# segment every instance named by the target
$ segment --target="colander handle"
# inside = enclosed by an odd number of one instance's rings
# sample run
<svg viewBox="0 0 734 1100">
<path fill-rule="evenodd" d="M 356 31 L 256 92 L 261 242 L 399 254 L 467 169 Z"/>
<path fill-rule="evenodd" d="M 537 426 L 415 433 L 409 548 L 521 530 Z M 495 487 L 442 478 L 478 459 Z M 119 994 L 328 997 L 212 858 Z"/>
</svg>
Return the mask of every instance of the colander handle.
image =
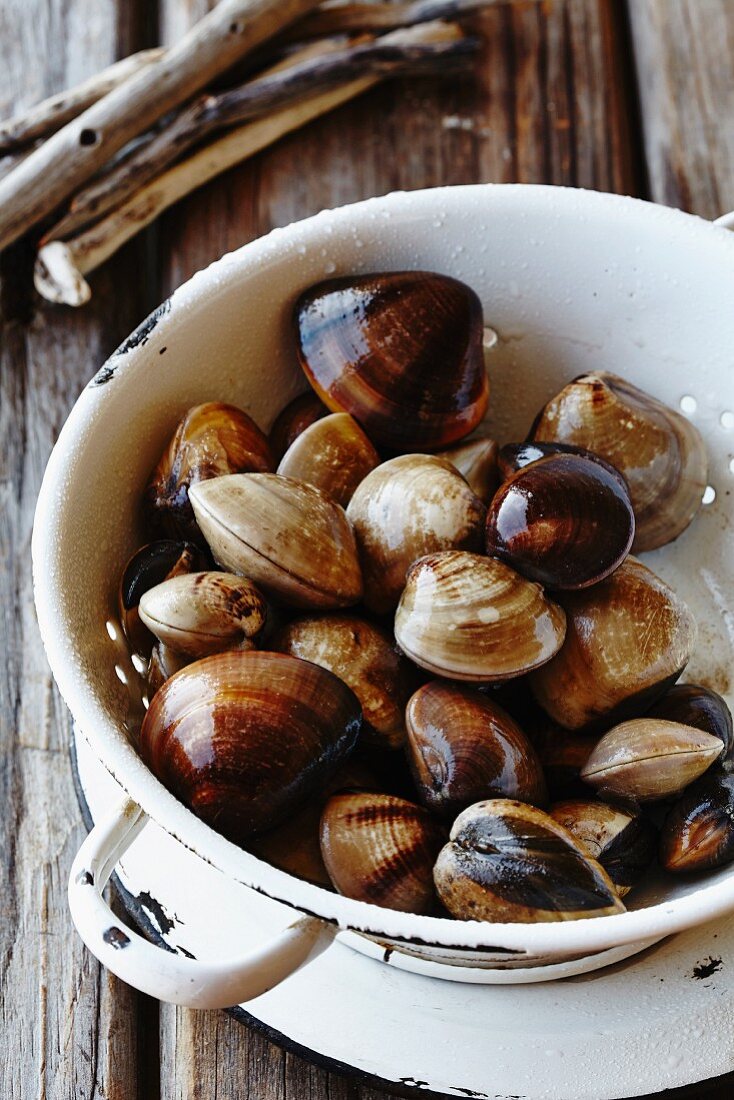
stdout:
<svg viewBox="0 0 734 1100">
<path fill-rule="evenodd" d="M 154 945 L 123 923 L 111 910 L 102 895 L 114 867 L 148 821 L 147 814 L 135 803 L 126 797 L 107 818 L 96 824 L 83 843 L 72 865 L 68 890 L 69 903 L 74 924 L 87 947 L 102 964 L 131 986 L 160 1000 L 196 1008 L 225 1008 L 248 1001 L 268 991 L 318 955 L 333 942 L 337 929 L 313 917 L 302 918 L 271 939 L 267 945 L 243 957 L 209 962 L 189 958 Z"/>
<path fill-rule="evenodd" d="M 734 210 L 717 218 L 714 222 L 715 225 L 734 231 Z"/>
</svg>

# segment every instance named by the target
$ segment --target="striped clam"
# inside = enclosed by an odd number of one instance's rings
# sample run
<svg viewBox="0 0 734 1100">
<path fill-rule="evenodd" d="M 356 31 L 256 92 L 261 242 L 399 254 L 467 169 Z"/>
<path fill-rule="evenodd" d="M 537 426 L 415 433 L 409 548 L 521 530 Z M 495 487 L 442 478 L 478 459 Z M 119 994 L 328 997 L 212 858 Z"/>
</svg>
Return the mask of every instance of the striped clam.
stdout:
<svg viewBox="0 0 734 1100">
<path fill-rule="evenodd" d="M 446 551 L 422 557 L 411 566 L 395 619 L 395 637 L 403 652 L 417 664 L 434 675 L 452 679 L 484 683 L 513 678 L 550 660 L 561 648 L 565 633 L 565 616 L 563 610 L 545 595 L 540 586 L 523 578 L 502 562 L 463 551 Z"/>
<path fill-rule="evenodd" d="M 429 451 L 445 447 L 469 434 L 481 422 L 488 404 L 488 384 L 484 362 L 482 306 L 476 294 L 462 282 L 444 275 L 420 270 L 369 274 L 328 280 L 305 290 L 296 305 L 295 316 L 299 358 L 306 375 L 319 398 L 334 412 L 344 411 L 354 416 L 377 447 L 400 453 Z"/>
<path fill-rule="evenodd" d="M 640 880 L 654 858 L 657 846 L 657 834 L 655 828 L 639 810 L 599 801 L 575 799 L 554 803 L 550 810 L 551 816 L 578 839 L 609 875 L 619 896 L 624 897 Z"/>
<path fill-rule="evenodd" d="M 538 808 L 508 799 L 493 799 L 472 805 L 460 814 L 452 827 L 449 841 L 440 852 L 434 868 L 434 881 L 440 899 L 454 917 L 465 920 L 511 921 L 525 923 L 574 920 L 624 912 L 624 907 L 607 873 L 575 836 L 552 817 Z"/>
<path fill-rule="evenodd" d="M 636 519 L 635 552 L 654 549 L 676 539 L 690 523 L 699 508 L 707 481 L 707 460 L 705 448 L 699 432 L 689 420 L 622 378 L 608 372 L 599 372 L 578 377 L 547 403 L 536 419 L 531 432 L 532 441 L 565 443 L 583 446 L 595 452 L 618 469 L 626 478 Z"/>
<path fill-rule="evenodd" d="M 345 607 L 359 602 L 362 594 L 362 579 L 353 532 L 343 509 L 320 490 L 304 482 L 274 474 L 235 474 L 201 482 L 191 488 L 190 497 L 198 523 L 218 564 L 228 571 L 246 576 L 275 599 L 296 607 L 322 609 Z"/>
<path fill-rule="evenodd" d="M 722 866 L 734 860 L 734 765 L 728 760 L 720 766 L 715 766 L 687 789 L 671 809 L 665 820 L 661 831 L 659 857 L 666 870 L 679 874 L 693 873 Z"/>
<path fill-rule="evenodd" d="M 526 577 L 553 589 L 581 589 L 597 583 L 612 573 L 628 555 L 634 535 L 635 520 L 628 492 L 616 473 L 590 458 L 572 454 L 556 454 L 542 458 L 521 468 L 503 483 L 490 504 L 487 516 L 486 533 L 486 552 L 504 561 Z"/>
<path fill-rule="evenodd" d="M 554 597 L 565 611 L 567 627 L 564 645 L 553 659 L 531 674 L 530 683 L 537 701 L 554 721 L 572 731 L 603 722 L 606 728 L 623 719 L 641 714 L 676 681 L 688 662 L 696 637 L 695 621 L 685 603 L 649 569 L 630 556 L 610 577 L 589 588 L 573 592 L 557 592 Z"/>
<path fill-rule="evenodd" d="M 121 577 L 118 594 L 118 609 L 124 633 L 133 651 L 142 654 L 148 653 L 156 640 L 140 620 L 139 605 L 143 594 L 166 579 L 208 568 L 208 555 L 193 543 L 179 540 L 159 540 L 140 547 L 128 561 Z"/>
<path fill-rule="evenodd" d="M 234 406 L 220 402 L 208 402 L 189 409 L 179 422 L 171 439 L 163 452 L 146 488 L 144 503 L 149 521 L 154 529 L 170 537 L 186 538 L 201 544 L 201 536 L 193 513 L 189 496 L 190 487 L 202 481 L 224 475 L 250 471 L 265 472 L 274 470 L 274 462 L 267 438 L 247 414 Z"/>
<path fill-rule="evenodd" d="M 280 823 L 326 782 L 355 745 L 361 725 L 361 709 L 354 693 L 337 677 L 316 665 L 282 654 L 255 651 L 219 653 L 190 664 L 166 681 L 153 697 L 142 724 L 140 745 L 143 760 L 174 795 L 206 822 L 237 844 Z"/>
<path fill-rule="evenodd" d="M 407 570 L 416 559 L 433 552 L 451 549 L 480 550 L 486 508 L 455 468 L 446 460 L 427 455 L 403 455 L 379 465 L 358 486 L 347 508 L 347 516 L 354 527 L 364 578 L 364 603 L 376 615 L 394 611 L 404 587 Z"/>
<path fill-rule="evenodd" d="M 339 893 L 355 899 L 407 912 L 428 913 L 434 908 L 433 865 L 445 837 L 442 829 L 425 809 L 410 802 L 387 794 L 357 791 L 338 793 L 327 801 L 321 820 L 321 849 L 324 862 L 332 882 Z"/>
<path fill-rule="evenodd" d="M 372 444 L 353 417 L 346 413 L 335 413 L 318 419 L 297 436 L 281 459 L 276 473 L 302 480 L 322 490 L 343 507 L 347 506 L 356 488 L 373 469 L 380 464 L 380 457 Z"/>
<path fill-rule="evenodd" d="M 419 688 L 411 698 L 406 709 L 409 760 L 420 800 L 427 808 L 443 816 L 452 818 L 468 806 L 485 798 L 500 797 L 511 798 L 539 805 L 546 804 L 547 794 L 542 769 L 534 749 L 519 727 L 500 705 L 475 689 L 435 680 Z"/>
</svg>

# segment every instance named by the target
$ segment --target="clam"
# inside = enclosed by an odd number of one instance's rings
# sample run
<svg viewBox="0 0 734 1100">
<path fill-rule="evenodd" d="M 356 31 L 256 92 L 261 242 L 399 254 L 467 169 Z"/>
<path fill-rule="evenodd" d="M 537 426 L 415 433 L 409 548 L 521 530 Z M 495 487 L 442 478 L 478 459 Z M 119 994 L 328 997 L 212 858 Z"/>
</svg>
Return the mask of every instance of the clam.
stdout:
<svg viewBox="0 0 734 1100">
<path fill-rule="evenodd" d="M 716 692 L 701 685 L 685 683 L 675 685 L 646 713 L 646 717 L 670 720 L 700 729 L 720 738 L 725 748 L 725 757 L 730 756 L 734 743 L 734 733 L 731 713 L 724 699 Z"/>
<path fill-rule="evenodd" d="M 408 568 L 418 558 L 436 551 L 452 549 L 480 550 L 485 514 L 485 507 L 454 467 L 444 459 L 425 455 L 404 455 L 385 462 L 370 473 L 357 488 L 347 508 L 347 515 L 354 528 L 364 577 L 364 601 L 368 609 L 380 615 L 395 609 L 403 589 Z"/>
<path fill-rule="evenodd" d="M 420 800 L 427 808 L 444 816 L 452 817 L 468 806 L 485 798 L 502 797 L 542 805 L 546 802 L 547 792 L 540 762 L 530 742 L 507 712 L 490 698 L 471 688 L 437 681 L 422 686 L 411 698 L 406 709 L 409 758 Z"/>
<path fill-rule="evenodd" d="M 349 606 L 358 602 L 362 594 L 362 581 L 354 535 L 343 509 L 318 489 L 303 482 L 273 474 L 237 474 L 199 483 L 191 488 L 191 500 L 197 520 L 217 562 L 226 570 L 246 576 L 278 600 L 302 608 L 325 609 Z"/>
<path fill-rule="evenodd" d="M 497 461 L 498 445 L 494 440 L 484 437 L 471 437 L 448 449 L 438 452 L 437 456 L 451 463 L 465 479 L 476 496 L 484 502 L 489 502 L 497 486 L 498 478 Z"/>
<path fill-rule="evenodd" d="M 265 600 L 254 584 L 238 575 L 219 572 L 196 572 L 172 577 L 144 593 L 140 601 L 139 611 L 142 622 L 167 648 L 179 654 L 195 659 L 235 647 L 258 634 L 264 625 L 267 610 Z"/>
<path fill-rule="evenodd" d="M 298 301 L 295 314 L 300 363 L 317 394 L 331 410 L 348 412 L 358 420 L 376 446 L 400 453 L 440 449 L 468 435 L 481 422 L 488 404 L 488 385 L 483 354 L 483 323 L 481 302 L 473 291 L 459 280 L 431 272 L 408 271 L 371 274 L 330 280 L 309 288 Z"/>
<path fill-rule="evenodd" d="M 267 438 L 248 415 L 234 406 L 218 402 L 211 402 L 191 408 L 180 421 L 150 478 L 145 495 L 147 513 L 154 527 L 173 537 L 184 537 L 200 543 L 201 537 L 196 524 L 189 499 L 189 488 L 198 482 L 228 474 L 251 471 L 266 472 L 274 469 L 274 463 Z"/>
<path fill-rule="evenodd" d="M 280 460 L 297 437 L 308 427 L 320 418 L 329 414 L 329 410 L 312 390 L 296 397 L 283 408 L 274 421 L 268 436 L 271 453 L 276 461 Z"/>
<path fill-rule="evenodd" d="M 381 463 L 379 455 L 353 417 L 346 413 L 335 413 L 319 419 L 304 429 L 292 443 L 279 463 L 277 473 L 299 479 L 319 488 L 343 507 L 347 506 L 356 488 L 373 469 Z"/>
<path fill-rule="evenodd" d="M 141 547 L 128 561 L 122 575 L 118 597 L 120 619 L 126 636 L 133 650 L 143 654 L 150 650 L 154 640 L 147 628 L 140 621 L 138 606 L 143 594 L 166 579 L 206 568 L 208 563 L 206 554 L 193 543 L 169 540 L 160 540 Z"/>
<path fill-rule="evenodd" d="M 504 561 L 526 577 L 553 589 L 579 589 L 595 584 L 611 574 L 627 556 L 634 536 L 635 520 L 627 490 L 621 484 L 617 475 L 601 464 L 580 455 L 558 454 L 548 456 L 521 468 L 501 486 L 492 501 L 487 514 L 486 537 L 487 553 Z"/>
<path fill-rule="evenodd" d="M 503 445 L 498 451 L 497 460 L 498 474 L 503 482 L 519 470 L 528 465 L 546 457 L 567 454 L 583 457 L 598 464 L 615 476 L 623 488 L 627 489 L 627 482 L 624 476 L 611 464 L 594 452 L 582 447 L 569 444 L 525 441 L 521 443 L 511 443 Z"/>
<path fill-rule="evenodd" d="M 191 659 L 171 650 L 163 644 L 159 642 L 154 645 L 150 655 L 146 672 L 146 680 L 149 701 L 163 684 L 182 668 L 191 663 Z"/>
<path fill-rule="evenodd" d="M 361 704 L 363 712 L 363 739 L 390 749 L 399 747 L 405 740 L 404 710 L 413 685 L 408 663 L 399 653 L 392 637 L 379 627 L 353 615 L 325 615 L 296 619 L 277 632 L 271 643 L 272 648 L 312 662 L 331 671 L 351 687 Z"/>
<path fill-rule="evenodd" d="M 582 779 L 605 796 L 616 796 L 638 802 L 658 801 L 676 795 L 705 772 L 722 753 L 723 747 L 719 738 L 690 726 L 660 719 L 631 719 L 613 727 L 597 742 L 581 772 Z"/>
<path fill-rule="evenodd" d="M 688 662 L 696 636 L 695 622 L 686 605 L 667 585 L 637 560 L 629 557 L 612 575 L 595 586 L 580 591 L 557 593 L 556 598 L 567 614 L 566 640 L 557 656 L 531 675 L 531 686 L 537 700 L 555 722 L 574 731 L 593 723 L 610 725 L 616 721 L 642 713 L 676 681 Z"/>
<path fill-rule="evenodd" d="M 403 652 L 418 665 L 437 676 L 465 681 L 488 682 L 512 678 L 548 662 L 561 647 L 565 632 L 565 616 L 560 607 L 545 596 L 540 586 L 521 577 L 502 562 L 462 551 L 447 551 L 423 557 L 411 566 L 395 619 L 395 637 Z"/>
<path fill-rule="evenodd" d="M 452 915 L 460 919 L 526 923 L 582 919 L 624 912 L 624 908 L 607 873 L 571 833 L 545 812 L 517 801 L 495 799 L 480 802 L 463 811 L 454 822 L 448 843 L 439 854 L 434 871 L 434 880 L 440 899 Z"/>
<path fill-rule="evenodd" d="M 655 827 L 638 811 L 603 802 L 576 799 L 555 803 L 550 809 L 551 816 L 578 839 L 607 872 L 620 897 L 624 897 L 639 881 L 655 857 L 657 838 Z"/>
<path fill-rule="evenodd" d="M 583 446 L 597 453 L 618 469 L 627 480 L 636 520 L 635 551 L 651 550 L 675 539 L 689 525 L 699 508 L 707 481 L 707 459 L 704 445 L 699 432 L 689 420 L 615 374 L 600 372 L 579 377 L 567 386 L 544 407 L 533 426 L 531 434 L 533 441 L 558 442 Z"/>
<path fill-rule="evenodd" d="M 433 908 L 434 897 L 432 870 L 436 856 L 445 838 L 443 831 L 424 808 L 394 796 L 367 792 L 345 792 L 331 797 L 324 808 L 321 820 L 321 853 L 331 880 L 338 892 L 351 898 L 406 912 L 427 913 Z"/>
<path fill-rule="evenodd" d="M 734 767 L 728 762 L 712 769 L 683 793 L 666 818 L 660 837 L 660 861 L 667 870 L 678 873 L 688 873 L 716 868 L 734 860 Z"/>
<path fill-rule="evenodd" d="M 140 746 L 143 760 L 166 787 L 203 820 L 238 844 L 253 834 L 272 828 L 293 812 L 326 781 L 355 745 L 361 724 L 361 710 L 355 695 L 343 682 L 324 669 L 289 656 L 268 652 L 223 652 L 192 663 L 165 682 L 152 699 L 142 725 Z"/>
</svg>

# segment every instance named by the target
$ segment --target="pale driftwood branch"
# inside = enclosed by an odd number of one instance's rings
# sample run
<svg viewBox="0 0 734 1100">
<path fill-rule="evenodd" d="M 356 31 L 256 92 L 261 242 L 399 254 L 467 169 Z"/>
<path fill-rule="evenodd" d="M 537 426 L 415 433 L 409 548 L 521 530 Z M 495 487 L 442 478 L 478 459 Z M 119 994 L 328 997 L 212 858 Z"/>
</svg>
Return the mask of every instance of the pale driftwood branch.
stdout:
<svg viewBox="0 0 734 1100">
<path fill-rule="evenodd" d="M 287 40 L 296 41 L 321 36 L 362 32 L 380 32 L 437 20 L 457 20 L 489 6 L 508 2 L 508 0 L 402 0 L 402 2 L 327 3 L 294 24 L 286 33 Z"/>
<path fill-rule="evenodd" d="M 39 102 L 22 113 L 0 124 L 0 154 L 22 150 L 39 139 L 48 137 L 132 76 L 162 57 L 164 48 L 153 48 L 135 53 L 113 64 L 81 83 Z"/>
<path fill-rule="evenodd" d="M 159 118 L 195 94 L 255 47 L 316 6 L 318 0 L 223 0 L 161 57 L 102 98 L 52 136 L 0 182 L 0 249 L 6 247 L 88 181 L 127 142 L 151 127 Z"/>
<path fill-rule="evenodd" d="M 479 46 L 478 39 L 468 38 L 441 42 L 391 43 L 381 39 L 320 53 L 215 96 L 204 96 L 185 109 L 145 147 L 75 197 L 69 212 L 47 235 L 47 239 L 66 239 L 118 206 L 177 160 L 193 146 L 207 139 L 216 132 L 245 122 L 305 98 L 368 75 L 385 79 L 397 72 L 402 75 L 419 74 L 423 71 L 454 73 Z"/>
<path fill-rule="evenodd" d="M 287 134 L 360 94 L 381 81 L 381 76 L 369 75 L 316 95 L 242 126 L 218 139 L 168 170 L 99 222 L 67 242 L 50 241 L 41 248 L 36 264 L 35 283 L 39 293 L 50 300 L 71 305 L 82 305 L 89 297 L 89 285 L 78 277 L 95 269 L 132 237 L 155 219 L 166 209 L 187 194 L 234 165 L 248 158 Z M 455 41 L 463 37 L 459 28 L 452 24 L 434 23 L 394 32 L 383 39 L 383 43 L 408 46 Z M 401 71 L 396 66 L 391 75 Z"/>
</svg>

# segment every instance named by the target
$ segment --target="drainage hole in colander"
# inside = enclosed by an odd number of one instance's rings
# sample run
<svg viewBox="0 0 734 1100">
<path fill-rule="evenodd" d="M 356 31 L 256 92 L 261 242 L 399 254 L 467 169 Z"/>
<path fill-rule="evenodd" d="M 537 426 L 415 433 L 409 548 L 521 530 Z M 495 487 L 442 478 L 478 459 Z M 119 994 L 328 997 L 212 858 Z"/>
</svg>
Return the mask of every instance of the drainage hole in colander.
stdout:
<svg viewBox="0 0 734 1100">
<path fill-rule="evenodd" d="M 117 628 L 115 624 L 112 620 L 108 620 L 105 625 L 106 625 L 106 629 L 109 636 L 112 641 L 116 641 L 118 637 L 118 633 Z"/>
<path fill-rule="evenodd" d="M 688 416 L 692 416 L 695 412 L 697 408 L 697 400 L 691 395 L 684 395 L 680 400 L 680 408 L 683 413 Z"/>
<path fill-rule="evenodd" d="M 723 429 L 730 430 L 734 427 L 734 412 L 725 409 L 720 416 L 720 424 Z"/>
<path fill-rule="evenodd" d="M 127 675 L 124 669 L 119 665 L 115 665 L 115 672 L 118 678 L 123 684 L 127 684 L 128 680 Z"/>
<path fill-rule="evenodd" d="M 711 504 L 715 501 L 716 497 L 716 491 L 712 485 L 708 485 L 705 490 L 702 499 L 702 504 L 707 505 Z"/>
</svg>

